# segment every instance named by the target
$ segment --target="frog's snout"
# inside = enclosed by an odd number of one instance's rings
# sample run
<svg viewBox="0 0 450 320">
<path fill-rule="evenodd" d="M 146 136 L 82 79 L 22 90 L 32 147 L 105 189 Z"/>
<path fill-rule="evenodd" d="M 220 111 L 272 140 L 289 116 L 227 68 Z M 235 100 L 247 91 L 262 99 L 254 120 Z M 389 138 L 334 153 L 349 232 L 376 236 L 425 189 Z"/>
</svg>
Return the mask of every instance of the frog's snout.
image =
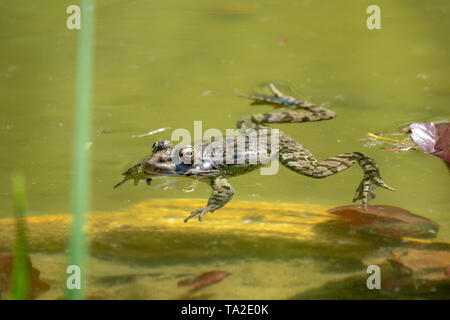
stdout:
<svg viewBox="0 0 450 320">
<path fill-rule="evenodd" d="M 175 169 L 173 163 L 169 162 L 155 161 L 155 159 L 148 159 L 150 160 L 146 160 L 141 163 L 141 168 L 144 173 L 148 175 L 172 175 L 175 173 Z"/>
<path fill-rule="evenodd" d="M 142 171 L 146 173 L 147 174 L 155 173 L 154 172 L 153 164 L 152 166 L 148 160 L 146 160 L 141 163 L 141 167 Z"/>
</svg>

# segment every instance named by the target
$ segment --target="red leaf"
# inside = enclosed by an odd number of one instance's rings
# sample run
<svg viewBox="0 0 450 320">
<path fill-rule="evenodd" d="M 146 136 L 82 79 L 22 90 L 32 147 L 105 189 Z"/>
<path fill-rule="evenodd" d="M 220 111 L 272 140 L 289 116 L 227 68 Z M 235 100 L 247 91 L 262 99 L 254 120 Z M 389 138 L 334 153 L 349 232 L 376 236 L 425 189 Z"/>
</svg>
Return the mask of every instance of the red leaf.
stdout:
<svg viewBox="0 0 450 320">
<path fill-rule="evenodd" d="M 351 205 L 349 206 L 343 206 L 330 209 L 327 211 L 342 217 L 348 219 L 357 225 L 366 224 L 370 224 L 376 222 L 383 222 L 390 223 L 394 222 L 417 223 L 433 223 L 428 219 L 414 214 L 404 209 L 393 206 L 383 205 L 367 206 L 367 210 L 360 206 Z"/>
<path fill-rule="evenodd" d="M 355 231 L 367 232 L 372 235 L 391 238 L 400 238 L 405 236 L 426 238 L 435 236 L 438 229 L 438 225 L 429 219 L 425 218 L 398 207 L 384 205 L 372 206 L 368 206 L 366 210 L 363 207 L 351 205 L 352 206 L 344 206 L 330 209 L 328 212 L 335 214 L 344 225 Z"/>
<path fill-rule="evenodd" d="M 440 123 L 436 125 L 438 137 L 438 140 L 435 146 L 436 151 L 435 155 L 440 158 L 446 160 L 444 161 L 450 162 L 450 123 Z"/>
<path fill-rule="evenodd" d="M 448 279 L 446 272 L 448 267 L 450 266 L 450 252 L 442 250 L 431 250 L 413 249 L 409 249 L 401 254 L 394 255 L 394 257 L 388 260 L 394 268 L 401 272 L 416 274 L 421 274 L 420 277 L 427 280 L 427 272 L 431 279 L 437 280 L 435 272 L 439 270 L 439 275 L 442 280 Z"/>
<path fill-rule="evenodd" d="M 11 283 L 11 278 L 13 271 L 13 254 L 9 253 L 0 253 L 0 298 L 2 293 L 9 294 L 10 287 Z M 27 260 L 29 275 L 30 287 L 29 298 L 35 298 L 41 294 L 49 290 L 50 285 L 43 281 L 39 279 L 40 271 L 32 266 L 31 259 L 27 255 Z"/>
<path fill-rule="evenodd" d="M 410 137 L 420 148 L 426 152 L 438 157 L 450 163 L 450 123 L 443 123 L 435 124 L 430 122 L 428 123 L 414 123 L 410 125 L 411 133 Z"/>
<path fill-rule="evenodd" d="M 180 280 L 178 283 L 178 287 L 191 287 L 190 292 L 195 291 L 218 282 L 222 280 L 226 277 L 232 273 L 224 271 L 208 271 L 210 272 L 205 272 L 194 278 Z"/>
</svg>

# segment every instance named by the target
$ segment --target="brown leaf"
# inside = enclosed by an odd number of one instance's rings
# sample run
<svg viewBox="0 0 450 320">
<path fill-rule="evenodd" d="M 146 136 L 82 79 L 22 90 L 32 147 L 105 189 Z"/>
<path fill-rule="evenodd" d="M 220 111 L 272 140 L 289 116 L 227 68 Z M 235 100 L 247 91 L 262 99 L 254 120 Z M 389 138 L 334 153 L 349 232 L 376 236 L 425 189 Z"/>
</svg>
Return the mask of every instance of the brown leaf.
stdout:
<svg viewBox="0 0 450 320">
<path fill-rule="evenodd" d="M 412 213 L 399 207 L 383 205 L 373 206 L 369 206 L 366 208 L 359 206 L 352 205 L 339 207 L 328 210 L 328 212 L 335 214 L 339 219 L 349 227 L 357 231 L 364 231 L 374 235 L 393 238 L 398 238 L 406 236 L 415 237 L 432 237 L 436 235 L 438 229 L 438 225 L 432 221 L 424 217 L 419 216 Z"/>
<path fill-rule="evenodd" d="M 214 271 L 205 272 L 194 278 L 183 279 L 178 282 L 178 287 L 191 287 L 189 292 L 193 292 L 202 288 L 213 284 L 219 282 L 232 273 L 224 271 L 220 271 L 216 270 Z"/>
<path fill-rule="evenodd" d="M 9 295 L 10 288 L 12 275 L 13 271 L 13 262 L 14 256 L 10 253 L 0 253 L 0 294 Z M 30 287 L 29 298 L 33 299 L 37 297 L 41 294 L 49 290 L 51 285 L 39 279 L 40 271 L 32 266 L 31 260 L 27 255 L 27 260 L 29 275 Z"/>
<path fill-rule="evenodd" d="M 441 250 L 428 250 L 409 249 L 405 253 L 401 254 L 395 254 L 393 258 L 389 260 L 392 261 L 397 265 L 400 265 L 414 273 L 422 272 L 426 270 L 440 270 L 444 271 L 450 264 L 450 252 L 445 251 Z"/>
<path fill-rule="evenodd" d="M 349 206 L 343 206 L 330 209 L 328 212 L 347 218 L 353 221 L 357 224 L 361 224 L 372 223 L 376 221 L 385 222 L 406 222 L 410 223 L 423 222 L 433 223 L 432 221 L 424 217 L 412 213 L 399 207 L 384 205 L 367 206 L 367 210 L 363 206 L 351 205 Z"/>
<path fill-rule="evenodd" d="M 431 281 L 448 281 L 449 277 L 447 273 L 450 266 L 450 252 L 442 250 L 427 250 L 409 249 L 403 252 L 395 252 L 392 257 L 388 259 L 390 263 L 399 273 L 412 275 L 416 279 Z"/>
</svg>

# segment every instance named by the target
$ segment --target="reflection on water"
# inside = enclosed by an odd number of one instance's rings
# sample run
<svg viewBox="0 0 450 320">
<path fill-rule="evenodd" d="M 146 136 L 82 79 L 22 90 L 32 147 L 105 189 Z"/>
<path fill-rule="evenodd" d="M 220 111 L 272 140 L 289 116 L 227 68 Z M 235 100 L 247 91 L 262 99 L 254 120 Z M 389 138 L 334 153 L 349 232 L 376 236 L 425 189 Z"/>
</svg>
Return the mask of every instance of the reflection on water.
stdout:
<svg viewBox="0 0 450 320">
<path fill-rule="evenodd" d="M 233 129 L 237 119 L 248 114 L 270 111 L 270 106 L 250 106 L 248 101 L 235 97 L 236 92 L 246 93 L 256 91 L 272 80 L 291 89 L 289 93 L 326 105 L 338 114 L 336 119 L 314 123 L 278 125 L 282 130 L 299 141 L 321 159 L 344 152 L 363 151 L 376 159 L 384 179 L 397 192 L 379 192 L 372 204 L 388 204 L 404 208 L 433 220 L 440 225 L 438 239 L 450 239 L 449 201 L 448 192 L 450 185 L 447 169 L 440 159 L 418 152 L 395 153 L 377 148 L 367 148 L 359 140 L 369 133 L 394 132 L 396 127 L 408 121 L 449 120 L 449 84 L 448 0 L 413 3 L 409 1 L 381 2 L 382 30 L 368 30 L 365 25 L 366 4 L 356 0 L 333 2 L 300 0 L 222 1 L 98 1 L 96 41 L 94 120 L 92 137 L 93 165 L 93 206 L 95 211 L 114 211 L 150 199 L 208 198 L 210 188 L 204 184 L 189 188 L 190 180 L 163 178 L 152 186 L 127 184 L 119 189 L 113 189 L 122 172 L 145 157 L 156 139 L 170 138 L 171 129 L 182 128 L 193 130 L 194 120 L 203 120 L 203 128 Z M 44 0 L 30 4 L 24 0 L 1 3 L 3 14 L 1 22 L 2 48 L 0 52 L 0 146 L 0 217 L 12 217 L 10 174 L 14 168 L 23 168 L 27 176 L 30 209 L 33 216 L 67 212 L 73 123 L 75 52 L 77 31 L 65 28 L 66 7 L 73 2 Z M 231 179 L 237 200 L 322 204 L 333 206 L 348 204 L 362 177 L 358 167 L 320 181 L 297 175 L 283 168 L 274 176 L 260 176 L 259 171 Z M 156 132 L 157 128 L 173 128 Z"/>
</svg>

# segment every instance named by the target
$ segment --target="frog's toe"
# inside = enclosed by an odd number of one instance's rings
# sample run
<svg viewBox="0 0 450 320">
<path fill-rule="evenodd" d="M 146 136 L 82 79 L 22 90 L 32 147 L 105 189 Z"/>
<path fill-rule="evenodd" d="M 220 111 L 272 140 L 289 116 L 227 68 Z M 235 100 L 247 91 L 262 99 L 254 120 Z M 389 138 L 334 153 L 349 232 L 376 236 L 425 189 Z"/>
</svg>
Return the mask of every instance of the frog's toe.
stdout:
<svg viewBox="0 0 450 320">
<path fill-rule="evenodd" d="M 380 187 L 393 191 L 395 191 L 395 189 L 387 185 L 381 178 L 382 177 L 374 177 L 373 179 L 375 184 Z"/>
<path fill-rule="evenodd" d="M 202 221 L 203 219 L 204 213 L 205 215 L 208 211 L 209 213 L 209 209 L 206 208 L 208 207 L 204 208 L 203 208 L 201 212 L 199 214 L 199 221 Z"/>
<path fill-rule="evenodd" d="M 184 221 L 185 222 L 186 222 L 190 219 L 196 216 L 197 215 L 199 215 L 199 221 L 201 221 L 203 220 L 203 216 L 207 213 L 211 211 L 212 211 L 210 207 L 209 206 L 205 206 L 207 207 L 197 209 L 192 212 Z"/>
<path fill-rule="evenodd" d="M 364 179 L 360 184 L 356 191 L 355 195 L 352 202 L 356 202 L 357 200 L 361 200 L 364 207 L 367 208 L 367 206 L 368 202 L 376 197 L 376 195 L 373 191 L 377 186 L 377 184 L 375 184 L 370 180 L 366 180 Z"/>
<path fill-rule="evenodd" d="M 199 210 L 200 210 L 202 209 L 198 209 L 194 211 L 184 220 L 185 223 L 189 220 L 194 217 L 198 214 L 199 214 Z"/>
<path fill-rule="evenodd" d="M 356 202 L 357 200 L 361 200 L 362 204 L 366 209 L 369 202 L 376 197 L 376 194 L 372 191 L 378 187 L 381 187 L 392 191 L 396 190 L 387 185 L 380 177 L 376 177 L 368 178 L 365 177 L 357 189 L 354 197 L 352 202 Z"/>
</svg>

